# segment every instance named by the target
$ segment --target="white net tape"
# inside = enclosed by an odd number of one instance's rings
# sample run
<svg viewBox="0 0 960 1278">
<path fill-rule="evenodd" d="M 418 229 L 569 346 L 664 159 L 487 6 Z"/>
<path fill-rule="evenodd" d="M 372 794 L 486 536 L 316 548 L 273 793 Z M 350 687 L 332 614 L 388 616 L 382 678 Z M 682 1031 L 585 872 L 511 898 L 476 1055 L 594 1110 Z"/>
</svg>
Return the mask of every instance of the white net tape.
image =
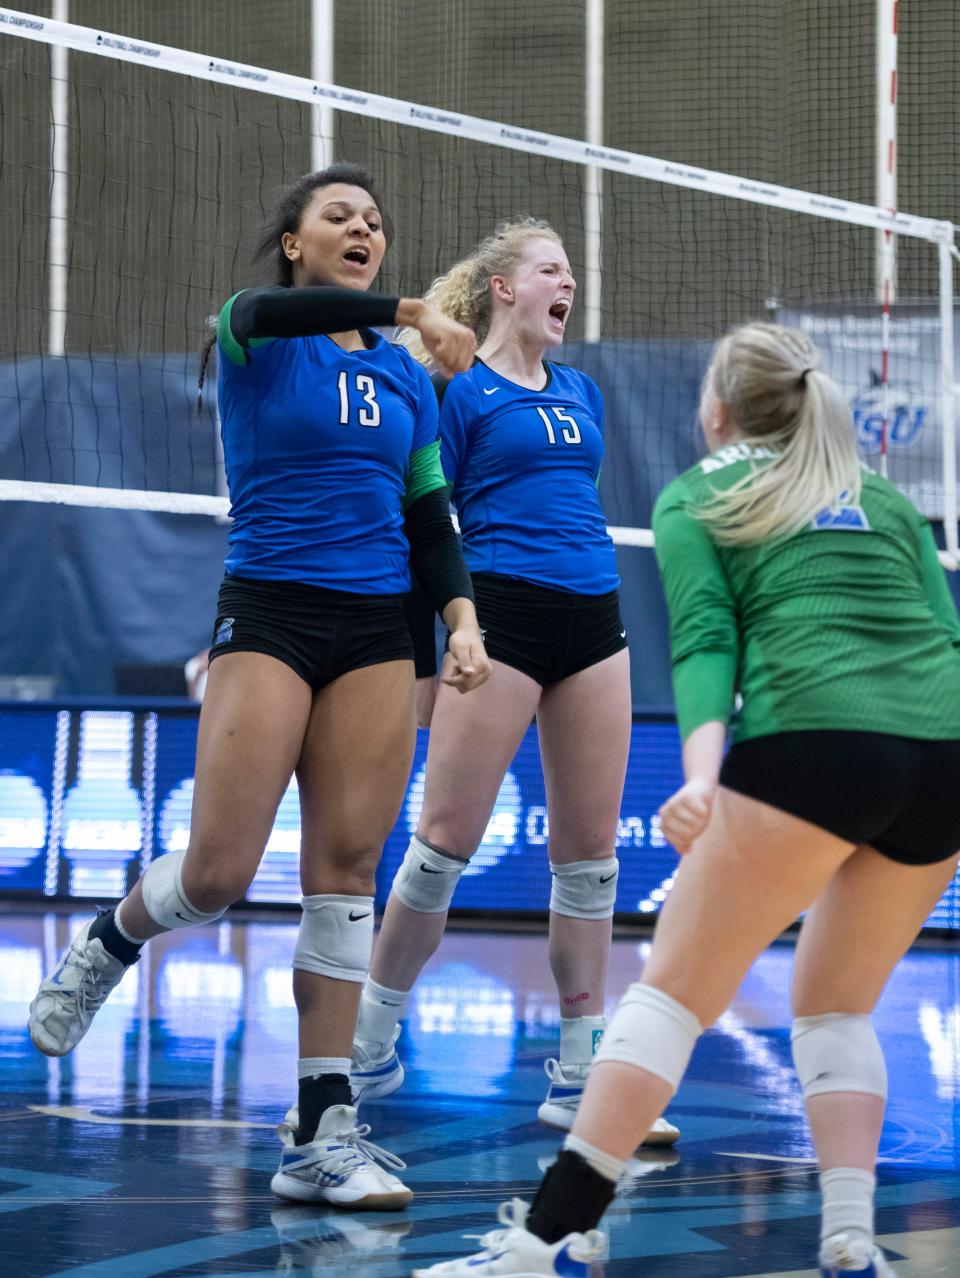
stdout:
<svg viewBox="0 0 960 1278">
<path fill-rule="evenodd" d="M 67 48 L 190 77 L 425 130 L 652 181 L 926 241 L 939 251 L 941 278 L 940 312 L 952 318 L 951 253 L 955 229 L 952 223 L 863 204 L 601 146 L 578 140 L 365 92 L 55 20 L 3 7 L 0 11 L 0 34 Z M 226 497 L 6 480 L 0 482 L 0 500 L 34 501 L 224 517 L 230 508 Z M 945 468 L 951 477 L 945 488 L 952 499 L 945 511 L 949 549 L 940 556 L 947 567 L 960 567 L 956 546 L 955 447 L 953 432 L 954 396 L 951 342 L 943 344 L 941 388 Z M 648 529 L 618 527 L 609 529 L 617 544 L 650 547 L 654 540 Z"/>
</svg>

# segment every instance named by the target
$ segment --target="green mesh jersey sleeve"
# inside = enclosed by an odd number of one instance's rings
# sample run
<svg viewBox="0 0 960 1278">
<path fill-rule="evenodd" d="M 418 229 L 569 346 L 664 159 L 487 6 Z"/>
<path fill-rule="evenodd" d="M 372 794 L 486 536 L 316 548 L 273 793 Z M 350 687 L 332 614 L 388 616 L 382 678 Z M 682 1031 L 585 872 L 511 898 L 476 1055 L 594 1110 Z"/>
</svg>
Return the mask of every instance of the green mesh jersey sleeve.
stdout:
<svg viewBox="0 0 960 1278">
<path fill-rule="evenodd" d="M 935 618 L 944 626 L 954 647 L 960 650 L 960 617 L 948 584 L 945 572 L 939 560 L 938 552 L 931 527 L 927 520 L 918 515 L 919 527 L 920 563 L 923 586 Z"/>
<path fill-rule="evenodd" d="M 714 721 L 728 722 L 733 703 L 738 662 L 739 644 L 736 610 L 726 573 L 704 525 L 689 513 L 689 497 L 682 478 L 669 486 L 655 505 L 653 520 L 656 555 L 669 610 L 672 671 L 677 718 L 683 740 L 704 723 Z"/>
<path fill-rule="evenodd" d="M 419 498 L 428 493 L 448 486 L 442 470 L 440 455 L 440 440 L 435 441 L 411 453 L 406 478 L 406 488 L 402 507 L 406 509 Z"/>
</svg>

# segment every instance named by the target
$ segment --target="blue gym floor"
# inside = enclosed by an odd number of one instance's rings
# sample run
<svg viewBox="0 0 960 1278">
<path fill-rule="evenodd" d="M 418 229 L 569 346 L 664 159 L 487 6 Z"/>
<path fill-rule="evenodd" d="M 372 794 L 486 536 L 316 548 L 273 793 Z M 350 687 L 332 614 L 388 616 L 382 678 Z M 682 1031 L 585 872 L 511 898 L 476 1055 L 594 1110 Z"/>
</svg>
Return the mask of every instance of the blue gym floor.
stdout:
<svg viewBox="0 0 960 1278">
<path fill-rule="evenodd" d="M 400 1046 L 408 1078 L 399 1094 L 363 1108 L 374 1139 L 405 1159 L 416 1198 L 408 1212 L 349 1214 L 283 1205 L 268 1190 L 278 1151 L 273 1129 L 295 1092 L 295 1017 L 288 976 L 296 928 L 289 922 L 234 922 L 162 939 L 126 978 L 73 1055 L 58 1063 L 36 1053 L 26 1032 L 26 1007 L 38 984 L 86 915 L 0 914 L 0 1120 L 4 1125 L 0 1172 L 0 1273 L 21 1278 L 142 1278 L 207 1274 L 236 1278 L 273 1273 L 399 1278 L 416 1266 L 476 1249 L 462 1237 L 491 1229 L 501 1199 L 531 1195 L 560 1140 L 535 1120 L 546 1085 L 541 1062 L 556 1051 L 558 1015 L 542 936 L 451 933 L 416 989 Z M 787 1001 L 791 946 L 776 946 L 757 963 L 728 1016 L 702 1040 L 670 1114 L 684 1134 L 675 1152 L 647 1152 L 635 1163 L 633 1184 L 608 1212 L 609 1256 L 595 1271 L 609 1278 L 684 1274 L 708 1278 L 813 1275 L 817 1234 L 816 1178 L 789 1056 Z M 879 1175 L 877 1233 L 894 1258 L 900 1278 L 960 1273 L 960 964 L 957 949 L 917 950 L 897 969 L 876 1019 L 887 1055 L 892 1090 Z M 616 941 L 610 975 L 611 1003 L 642 966 L 646 942 Z"/>
</svg>

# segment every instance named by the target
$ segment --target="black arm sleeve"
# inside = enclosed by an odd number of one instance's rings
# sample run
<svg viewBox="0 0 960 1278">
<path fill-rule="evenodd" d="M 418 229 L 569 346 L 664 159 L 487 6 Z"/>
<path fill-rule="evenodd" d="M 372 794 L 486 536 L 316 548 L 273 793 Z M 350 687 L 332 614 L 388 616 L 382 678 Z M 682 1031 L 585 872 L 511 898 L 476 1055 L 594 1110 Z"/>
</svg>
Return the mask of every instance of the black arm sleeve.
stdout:
<svg viewBox="0 0 960 1278">
<path fill-rule="evenodd" d="M 410 545 L 412 569 L 436 611 L 441 614 L 451 599 L 463 597 L 473 600 L 474 596 L 470 577 L 449 512 L 448 489 L 438 488 L 422 495 L 408 507 L 405 514 L 405 531 Z"/>
<path fill-rule="evenodd" d="M 415 573 L 411 572 L 411 589 L 404 597 L 404 611 L 413 646 L 416 678 L 435 677 L 437 670 L 436 610 L 420 583 Z"/>
<path fill-rule="evenodd" d="M 230 315 L 231 332 L 241 345 L 246 345 L 251 339 L 300 337 L 347 331 L 361 327 L 393 325 L 400 299 L 346 288 L 314 286 L 295 287 L 267 286 L 245 290 L 234 299 Z"/>
</svg>

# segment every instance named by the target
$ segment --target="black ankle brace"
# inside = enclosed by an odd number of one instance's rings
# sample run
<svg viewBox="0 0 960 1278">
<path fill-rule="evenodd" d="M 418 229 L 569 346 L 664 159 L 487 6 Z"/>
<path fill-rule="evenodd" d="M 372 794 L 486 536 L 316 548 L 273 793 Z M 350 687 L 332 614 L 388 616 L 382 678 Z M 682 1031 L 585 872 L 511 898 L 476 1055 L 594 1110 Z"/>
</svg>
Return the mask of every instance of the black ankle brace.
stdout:
<svg viewBox="0 0 960 1278">
<path fill-rule="evenodd" d="M 572 1232 L 583 1233 L 596 1227 L 615 1194 L 615 1184 L 591 1167 L 579 1154 L 569 1150 L 562 1150 L 553 1166 L 548 1170 L 526 1219 L 526 1228 L 550 1246 Z"/>
<path fill-rule="evenodd" d="M 299 1079 L 298 1100 L 299 1123 L 295 1138 L 296 1145 L 309 1143 L 314 1139 L 321 1117 L 327 1109 L 339 1104 L 351 1106 L 353 1102 L 349 1080 L 344 1074 L 326 1074 L 317 1076 Z"/>
<path fill-rule="evenodd" d="M 89 937 L 100 940 L 106 952 L 127 966 L 138 960 L 143 943 L 134 943 L 126 939 L 120 932 L 115 923 L 115 908 L 100 911 L 90 928 Z"/>
</svg>

